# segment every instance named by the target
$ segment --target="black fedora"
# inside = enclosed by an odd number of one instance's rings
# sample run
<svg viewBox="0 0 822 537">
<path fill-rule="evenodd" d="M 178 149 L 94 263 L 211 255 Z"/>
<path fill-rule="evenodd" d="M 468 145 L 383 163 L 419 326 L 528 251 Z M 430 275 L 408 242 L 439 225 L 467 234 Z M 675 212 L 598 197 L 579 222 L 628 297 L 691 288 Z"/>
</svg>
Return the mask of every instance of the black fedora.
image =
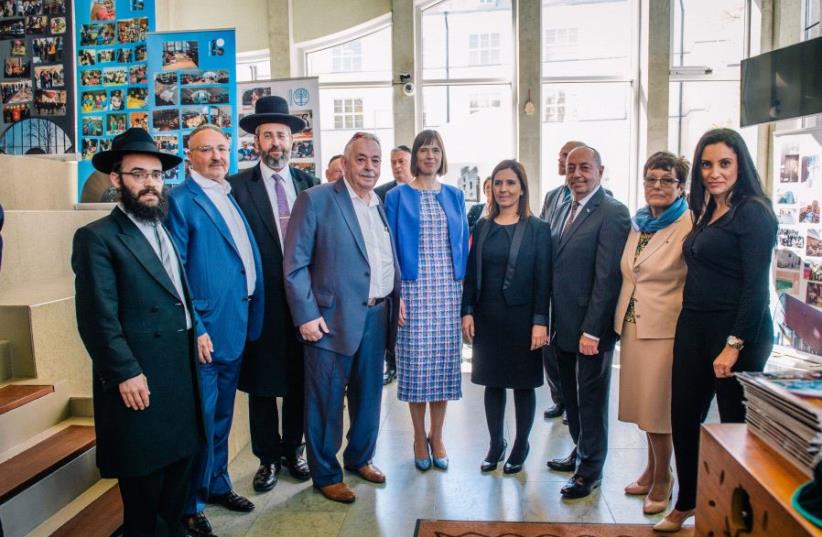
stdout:
<svg viewBox="0 0 822 537">
<path fill-rule="evenodd" d="M 287 101 L 281 97 L 277 96 L 267 96 L 259 98 L 255 105 L 255 113 L 243 117 L 239 122 L 241 128 L 245 131 L 253 134 L 259 125 L 269 123 L 277 123 L 284 124 L 290 127 L 292 134 L 302 132 L 307 126 L 306 122 L 302 119 L 289 113 Z"/>
<path fill-rule="evenodd" d="M 145 154 L 157 157 L 161 162 L 163 172 L 182 163 L 181 157 L 159 151 L 151 135 L 143 129 L 138 127 L 132 127 L 114 138 L 112 142 L 111 150 L 100 152 L 94 155 L 92 162 L 94 168 L 103 173 L 111 173 L 115 160 L 129 154 Z"/>
</svg>

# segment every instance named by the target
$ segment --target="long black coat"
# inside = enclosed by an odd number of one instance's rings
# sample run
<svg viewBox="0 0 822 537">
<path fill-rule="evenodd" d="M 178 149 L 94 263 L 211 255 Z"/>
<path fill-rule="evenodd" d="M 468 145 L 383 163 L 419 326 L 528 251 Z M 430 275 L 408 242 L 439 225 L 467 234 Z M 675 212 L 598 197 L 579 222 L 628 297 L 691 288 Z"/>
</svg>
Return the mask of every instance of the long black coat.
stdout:
<svg viewBox="0 0 822 537">
<path fill-rule="evenodd" d="M 228 178 L 232 188 L 232 193 L 245 216 L 257 242 L 261 255 L 265 295 L 265 308 L 262 334 L 256 341 L 248 343 L 245 349 L 238 387 L 242 391 L 259 396 L 284 396 L 294 389 L 303 390 L 303 365 L 302 348 L 297 339 L 297 331 L 289 311 L 284 288 L 282 249 L 276 226 L 274 212 L 269 199 L 258 164 Z M 292 167 L 290 172 L 297 193 L 320 183 L 319 179 Z"/>
<path fill-rule="evenodd" d="M 201 447 L 204 438 L 193 330 L 187 330 L 183 304 L 157 255 L 139 229 L 118 207 L 111 214 L 81 228 L 75 233 L 71 265 L 75 273 L 76 307 L 79 333 L 93 362 L 93 397 L 97 443 L 97 463 L 103 477 L 135 477 L 149 474 L 164 466 L 196 453 Z M 146 376 L 150 394 L 149 407 L 140 412 L 125 407 L 117 385 L 141 373 Z M 181 268 L 186 303 L 193 316 L 187 285 Z"/>
</svg>

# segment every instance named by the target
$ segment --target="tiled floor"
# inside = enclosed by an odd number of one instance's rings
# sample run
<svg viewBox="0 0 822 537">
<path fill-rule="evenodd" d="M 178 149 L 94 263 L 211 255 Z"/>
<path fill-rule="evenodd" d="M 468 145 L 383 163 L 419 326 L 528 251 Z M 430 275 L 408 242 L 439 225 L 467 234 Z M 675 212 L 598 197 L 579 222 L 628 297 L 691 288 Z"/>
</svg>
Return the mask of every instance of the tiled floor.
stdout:
<svg viewBox="0 0 822 537">
<path fill-rule="evenodd" d="M 236 458 L 230 469 L 237 491 L 248 496 L 258 505 L 254 513 L 243 515 L 229 512 L 219 507 L 208 508 L 207 513 L 219 537 L 263 536 L 360 537 L 374 536 L 411 537 L 417 518 L 497 520 L 579 521 L 590 522 L 653 523 L 662 516 L 643 516 L 641 498 L 625 496 L 621 489 L 641 472 L 646 457 L 644 436 L 632 425 L 621 423 L 616 419 L 618 369 L 614 368 L 611 394 L 609 452 L 602 487 L 586 499 L 567 501 L 560 498 L 559 489 L 569 475 L 550 471 L 545 467 L 546 459 L 569 454 L 572 444 L 567 429 L 559 420 L 542 420 L 542 413 L 548 397 L 546 387 L 538 390 L 537 419 L 531 434 L 531 452 L 522 472 L 514 476 L 503 476 L 501 469 L 489 474 L 481 474 L 479 465 L 486 452 L 488 440 L 483 407 L 482 387 L 471 384 L 469 376 L 464 375 L 463 400 L 449 404 L 445 430 L 446 443 L 451 463 L 448 472 L 433 470 L 421 474 L 414 468 L 412 456 L 412 430 L 407 405 L 396 400 L 396 382 L 386 388 L 383 399 L 382 422 L 375 462 L 387 475 L 386 485 L 376 486 L 347 474 L 346 481 L 357 493 L 357 501 L 350 506 L 327 501 L 307 483 L 297 483 L 284 472 L 274 490 L 264 494 L 253 493 L 251 481 L 258 464 L 248 448 Z M 509 445 L 513 437 L 513 401 L 509 396 L 506 418 Z"/>
</svg>

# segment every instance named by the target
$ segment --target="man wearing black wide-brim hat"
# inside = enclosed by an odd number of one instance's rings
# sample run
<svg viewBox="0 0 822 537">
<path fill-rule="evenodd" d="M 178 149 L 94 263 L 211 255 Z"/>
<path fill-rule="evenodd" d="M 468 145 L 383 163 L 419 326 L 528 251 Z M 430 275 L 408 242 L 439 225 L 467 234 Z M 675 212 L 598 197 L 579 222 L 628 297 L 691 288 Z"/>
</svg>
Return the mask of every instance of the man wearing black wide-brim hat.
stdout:
<svg viewBox="0 0 822 537">
<path fill-rule="evenodd" d="M 261 253 L 265 294 L 264 328 L 260 338 L 246 345 L 238 388 L 249 394 L 250 428 L 253 452 L 261 461 L 252 485 L 259 492 L 270 490 L 276 485 L 281 466 L 285 464 L 292 476 L 303 481 L 309 478 L 308 466 L 303 455 L 304 379 L 302 350 L 286 301 L 283 277 L 283 247 L 291 212 L 298 193 L 319 183 L 319 179 L 288 165 L 293 142 L 292 135 L 303 131 L 306 127 L 304 120 L 289 113 L 287 101 L 279 96 L 266 96 L 256 101 L 255 113 L 240 119 L 241 129 L 254 134 L 255 149 L 261 158 L 258 164 L 229 178 L 234 195 L 252 230 Z M 283 397 L 282 412 L 278 417 L 276 397 Z"/>
<path fill-rule="evenodd" d="M 132 128 L 113 139 L 111 150 L 96 154 L 91 162 L 98 171 L 109 175 L 112 185 L 120 191 L 120 202 L 110 214 L 77 230 L 74 239 L 71 264 L 75 273 L 77 328 L 93 363 L 94 412 L 97 441 L 97 463 L 103 477 L 118 479 L 124 506 L 124 535 L 185 535 L 181 522 L 193 459 L 204 442 L 194 331 L 197 322 L 182 265 L 171 239 L 162 223 L 167 207 L 163 189 L 163 174 L 181 162 L 179 157 L 158 151 L 151 136 L 144 129 Z"/>
</svg>

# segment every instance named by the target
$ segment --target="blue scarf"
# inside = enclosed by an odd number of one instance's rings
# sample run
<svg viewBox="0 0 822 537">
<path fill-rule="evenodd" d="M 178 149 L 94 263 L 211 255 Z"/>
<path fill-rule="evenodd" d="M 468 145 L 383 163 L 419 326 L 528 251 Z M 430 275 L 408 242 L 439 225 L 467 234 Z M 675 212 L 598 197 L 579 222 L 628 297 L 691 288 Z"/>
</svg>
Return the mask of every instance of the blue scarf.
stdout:
<svg viewBox="0 0 822 537">
<path fill-rule="evenodd" d="M 632 220 L 633 229 L 645 233 L 653 233 L 665 228 L 676 221 L 689 208 L 684 197 L 679 197 L 675 202 L 662 212 L 658 217 L 654 218 L 648 205 L 638 210 Z"/>
</svg>

